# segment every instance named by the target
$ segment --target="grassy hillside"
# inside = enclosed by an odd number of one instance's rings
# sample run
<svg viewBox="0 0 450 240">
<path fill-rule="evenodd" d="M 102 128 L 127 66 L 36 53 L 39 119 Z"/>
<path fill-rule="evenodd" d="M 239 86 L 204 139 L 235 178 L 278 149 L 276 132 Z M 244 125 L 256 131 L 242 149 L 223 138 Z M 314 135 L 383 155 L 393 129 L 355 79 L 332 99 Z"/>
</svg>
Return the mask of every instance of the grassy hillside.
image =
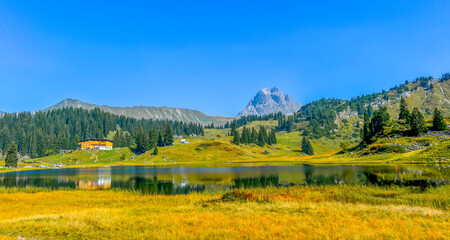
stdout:
<svg viewBox="0 0 450 240">
<path fill-rule="evenodd" d="M 400 100 L 402 97 L 406 99 L 408 107 L 411 111 L 415 107 L 419 108 L 426 118 L 430 119 L 434 108 L 438 107 L 444 116 L 450 116 L 450 81 L 437 79 L 425 78 L 420 78 L 418 80 L 397 86 L 388 91 L 366 95 L 359 96 L 349 101 L 334 99 L 323 99 L 304 105 L 299 112 L 295 115 L 296 129 L 312 138 L 318 139 L 325 137 L 332 140 L 341 138 L 353 142 L 357 141 L 359 137 L 357 130 L 357 122 L 362 123 L 362 119 L 364 112 L 368 111 L 369 105 L 374 111 L 382 107 L 387 107 L 388 111 L 392 118 L 397 118 L 399 110 Z M 336 147 L 332 144 L 331 149 Z"/>
<path fill-rule="evenodd" d="M 430 83 L 432 87 L 427 86 L 423 86 L 419 83 L 410 83 L 405 86 L 409 91 L 404 92 L 399 95 L 395 90 L 388 92 L 389 97 L 389 102 L 381 104 L 388 107 L 388 110 L 391 115 L 397 115 L 399 108 L 400 101 L 400 97 L 404 97 L 406 100 L 410 109 L 417 107 L 424 113 L 426 117 L 431 117 L 433 112 L 434 108 L 438 107 L 442 110 L 443 114 L 448 116 L 450 113 L 450 81 L 444 81 L 440 82 L 439 79 L 431 79 Z"/>
<path fill-rule="evenodd" d="M 170 120 L 205 124 L 213 123 L 217 125 L 233 120 L 235 118 L 216 116 L 209 116 L 199 111 L 195 110 L 180 108 L 158 107 L 134 106 L 136 107 L 114 107 L 103 105 L 102 106 L 83 102 L 75 99 L 65 99 L 59 103 L 44 110 L 47 111 L 70 107 L 77 108 L 81 108 L 89 110 L 96 108 L 98 108 L 106 112 L 118 115 L 136 118 L 137 119 L 149 119 Z"/>
</svg>

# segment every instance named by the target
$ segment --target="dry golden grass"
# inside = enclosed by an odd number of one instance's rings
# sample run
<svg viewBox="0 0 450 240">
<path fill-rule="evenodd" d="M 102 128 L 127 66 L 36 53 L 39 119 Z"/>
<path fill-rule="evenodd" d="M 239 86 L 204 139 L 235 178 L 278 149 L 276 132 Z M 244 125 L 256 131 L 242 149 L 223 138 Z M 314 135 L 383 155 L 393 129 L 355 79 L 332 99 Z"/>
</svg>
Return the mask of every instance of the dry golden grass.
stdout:
<svg viewBox="0 0 450 240">
<path fill-rule="evenodd" d="M 56 238 L 81 239 L 253 239 L 347 239 L 396 239 L 400 238 L 429 239 L 449 239 L 450 220 L 448 211 L 450 190 L 448 186 L 434 188 L 423 193 L 413 191 L 406 188 L 389 188 L 346 186 L 332 187 L 302 187 L 251 189 L 246 191 L 252 197 L 248 200 L 226 202 L 209 200 L 220 199 L 220 195 L 208 194 L 195 194 L 171 196 L 145 195 L 120 191 L 56 191 L 52 192 L 0 189 L 0 234 L 7 238 L 19 236 L 35 239 L 52 239 Z"/>
</svg>

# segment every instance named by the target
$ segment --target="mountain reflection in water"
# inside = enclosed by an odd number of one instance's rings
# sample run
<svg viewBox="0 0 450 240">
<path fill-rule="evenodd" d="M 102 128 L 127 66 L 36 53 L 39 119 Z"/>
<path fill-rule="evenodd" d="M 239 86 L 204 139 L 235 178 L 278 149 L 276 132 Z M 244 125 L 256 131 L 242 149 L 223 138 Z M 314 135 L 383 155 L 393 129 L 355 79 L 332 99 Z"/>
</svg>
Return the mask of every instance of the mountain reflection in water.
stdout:
<svg viewBox="0 0 450 240">
<path fill-rule="evenodd" d="M 22 172 L 15 172 L 0 174 L 0 186 L 21 188 L 29 186 L 53 189 L 59 189 L 63 188 L 74 189 L 100 190 L 105 189 L 121 189 L 133 191 L 145 194 L 185 194 L 193 192 L 208 192 L 225 191 L 236 188 L 275 187 L 301 185 L 328 185 L 351 184 L 386 186 L 396 185 L 403 186 L 416 186 L 423 190 L 430 187 L 449 183 L 448 167 L 436 166 L 394 166 L 390 165 L 380 166 L 308 166 L 274 166 L 252 167 L 213 167 L 169 168 L 133 167 L 111 167 L 91 168 L 38 170 Z"/>
</svg>

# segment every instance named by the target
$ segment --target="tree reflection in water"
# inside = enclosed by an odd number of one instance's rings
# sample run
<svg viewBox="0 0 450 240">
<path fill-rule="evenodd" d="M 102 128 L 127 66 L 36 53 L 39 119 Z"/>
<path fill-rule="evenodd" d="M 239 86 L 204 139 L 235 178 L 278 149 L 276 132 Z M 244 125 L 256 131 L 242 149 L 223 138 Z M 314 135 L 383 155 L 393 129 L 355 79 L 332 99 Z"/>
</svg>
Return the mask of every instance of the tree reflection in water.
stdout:
<svg viewBox="0 0 450 240">
<path fill-rule="evenodd" d="M 323 166 L 301 165 L 303 166 L 255 167 L 243 167 L 223 168 L 219 167 L 205 168 L 176 168 L 160 169 L 139 167 L 74 169 L 40 170 L 25 172 L 13 172 L 0 174 L 0 186 L 7 187 L 34 187 L 52 189 L 90 189 L 94 190 L 119 189 L 133 191 L 144 194 L 185 194 L 193 192 L 221 192 L 236 188 L 274 187 L 300 185 L 333 185 L 346 184 L 388 186 L 396 185 L 407 187 L 411 186 L 423 190 L 431 187 L 449 183 L 448 168 L 420 166 L 399 166 L 397 171 L 394 165 L 382 166 L 378 165 L 352 166 Z"/>
</svg>

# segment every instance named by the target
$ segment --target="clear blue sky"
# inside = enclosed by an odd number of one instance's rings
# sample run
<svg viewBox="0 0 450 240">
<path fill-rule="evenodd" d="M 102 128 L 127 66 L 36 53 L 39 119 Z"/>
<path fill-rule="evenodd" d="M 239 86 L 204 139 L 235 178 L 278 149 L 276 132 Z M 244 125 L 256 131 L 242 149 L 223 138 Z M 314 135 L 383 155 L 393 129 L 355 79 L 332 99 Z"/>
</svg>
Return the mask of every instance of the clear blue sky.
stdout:
<svg viewBox="0 0 450 240">
<path fill-rule="evenodd" d="M 29 111 L 46 108 L 66 98 L 73 98 L 92 103 L 119 106 L 164 106 L 196 109 L 211 115 L 235 116 L 261 88 L 276 86 L 302 104 L 324 97 L 350 98 L 357 95 L 380 91 L 419 76 L 439 76 L 450 69 L 450 1 L 215 1 L 142 1 L 19 1 L 5 0 L 0 2 L 0 111 Z"/>
</svg>

